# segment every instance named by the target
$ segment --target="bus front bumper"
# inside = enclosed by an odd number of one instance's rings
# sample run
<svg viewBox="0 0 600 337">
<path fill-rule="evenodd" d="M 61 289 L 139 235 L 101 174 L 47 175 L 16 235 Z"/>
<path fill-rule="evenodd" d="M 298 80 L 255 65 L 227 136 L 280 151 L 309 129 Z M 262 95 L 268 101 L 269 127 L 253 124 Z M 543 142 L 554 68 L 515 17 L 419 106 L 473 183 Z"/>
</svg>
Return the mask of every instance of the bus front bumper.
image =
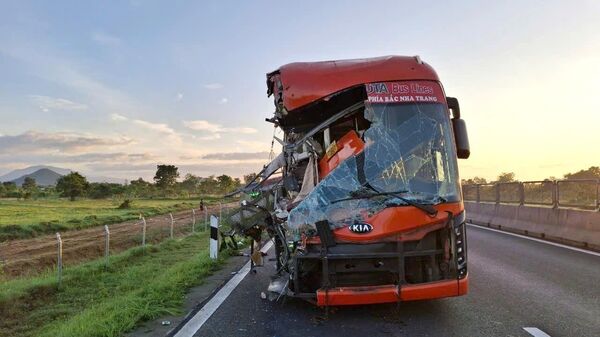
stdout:
<svg viewBox="0 0 600 337">
<path fill-rule="evenodd" d="M 400 286 L 400 292 L 398 286 L 394 285 L 369 286 L 351 287 L 341 287 L 317 290 L 317 306 L 324 306 L 356 305 L 386 303 L 433 299 L 465 295 L 468 291 L 468 274 L 464 278 L 457 280 L 447 280 L 417 284 L 407 284 Z"/>
</svg>

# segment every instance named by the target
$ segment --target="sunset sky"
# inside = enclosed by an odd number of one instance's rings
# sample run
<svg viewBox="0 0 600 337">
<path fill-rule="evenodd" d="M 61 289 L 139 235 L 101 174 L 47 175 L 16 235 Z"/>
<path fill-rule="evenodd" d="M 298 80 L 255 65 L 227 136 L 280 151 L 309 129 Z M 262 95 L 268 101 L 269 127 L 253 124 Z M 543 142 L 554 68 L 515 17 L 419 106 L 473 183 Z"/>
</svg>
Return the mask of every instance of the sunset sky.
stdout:
<svg viewBox="0 0 600 337">
<path fill-rule="evenodd" d="M 224 173 L 236 176 L 259 170 L 267 160 L 274 128 L 263 120 L 274 112 L 272 100 L 266 97 L 265 74 L 288 62 L 372 57 L 386 55 L 418 55 L 436 69 L 448 95 L 457 97 L 469 129 L 472 158 L 459 161 L 462 178 L 480 176 L 490 179 L 505 171 L 514 171 L 520 180 L 541 179 L 600 165 L 600 1 L 508 1 L 496 2 L 312 1 L 293 2 L 273 1 L 133 1 L 96 2 L 4 1 L 0 7 L 0 174 L 30 165 L 45 164 L 73 169 L 88 174 L 130 179 L 140 177 L 151 178 L 157 163 L 176 164 L 182 172 L 204 176 Z"/>
</svg>

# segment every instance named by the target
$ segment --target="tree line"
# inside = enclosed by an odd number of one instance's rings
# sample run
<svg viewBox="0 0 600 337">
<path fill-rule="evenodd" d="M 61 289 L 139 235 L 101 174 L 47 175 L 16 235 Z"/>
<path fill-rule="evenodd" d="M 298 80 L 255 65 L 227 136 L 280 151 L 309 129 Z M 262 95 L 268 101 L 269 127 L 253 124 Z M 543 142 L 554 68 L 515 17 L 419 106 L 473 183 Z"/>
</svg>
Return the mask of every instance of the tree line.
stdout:
<svg viewBox="0 0 600 337">
<path fill-rule="evenodd" d="M 496 180 L 488 181 L 484 178 L 476 176 L 472 178 L 466 179 L 461 180 L 462 185 L 484 184 L 491 183 L 500 183 L 515 182 L 519 181 L 516 177 L 515 172 L 503 172 L 497 176 Z M 563 180 L 595 179 L 600 179 L 600 166 L 592 166 L 592 167 L 572 173 L 568 173 L 563 175 Z M 541 180 L 546 181 L 550 181 L 559 180 L 561 179 L 556 177 L 552 176 Z"/>
<path fill-rule="evenodd" d="M 181 181 L 178 167 L 171 165 L 158 165 L 153 181 L 146 181 L 141 177 L 126 184 L 104 183 L 90 183 L 85 176 L 77 172 L 72 172 L 59 178 L 55 186 L 45 187 L 38 186 L 34 178 L 27 176 L 20 188 L 13 182 L 3 182 L 0 186 L 0 197 L 26 199 L 51 197 L 55 196 L 64 197 L 74 200 L 79 197 L 85 197 L 95 199 L 102 199 L 120 196 L 127 198 L 159 198 L 192 197 L 202 195 L 222 195 L 234 191 L 242 185 L 242 180 L 224 174 L 217 176 L 201 177 L 191 174 L 186 174 Z M 255 174 L 244 175 L 244 184 L 254 178 Z"/>
</svg>

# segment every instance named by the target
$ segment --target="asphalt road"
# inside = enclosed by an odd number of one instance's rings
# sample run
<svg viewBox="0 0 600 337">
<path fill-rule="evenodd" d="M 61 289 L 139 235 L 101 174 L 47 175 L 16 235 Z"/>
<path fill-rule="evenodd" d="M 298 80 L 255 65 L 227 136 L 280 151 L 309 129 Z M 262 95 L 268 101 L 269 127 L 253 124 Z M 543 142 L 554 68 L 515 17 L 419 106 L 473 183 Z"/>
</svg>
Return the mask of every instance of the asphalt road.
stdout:
<svg viewBox="0 0 600 337">
<path fill-rule="evenodd" d="M 257 274 L 248 274 L 233 292 L 194 336 L 337 336 L 531 336 L 523 327 L 536 327 L 550 336 L 600 336 L 600 257 L 475 227 L 468 226 L 470 291 L 467 296 L 438 300 L 403 303 L 399 306 L 394 304 L 334 308 L 326 318 L 324 311 L 304 301 L 289 299 L 283 302 L 272 302 L 261 299 L 260 293 L 266 289 L 273 266 L 259 268 Z"/>
</svg>

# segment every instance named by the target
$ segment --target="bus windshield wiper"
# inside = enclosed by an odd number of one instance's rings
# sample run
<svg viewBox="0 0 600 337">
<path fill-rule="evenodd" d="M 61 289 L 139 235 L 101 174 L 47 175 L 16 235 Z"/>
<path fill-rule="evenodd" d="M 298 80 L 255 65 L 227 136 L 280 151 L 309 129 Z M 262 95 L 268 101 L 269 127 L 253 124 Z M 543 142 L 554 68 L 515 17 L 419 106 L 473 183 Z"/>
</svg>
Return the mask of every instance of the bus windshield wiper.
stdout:
<svg viewBox="0 0 600 337">
<path fill-rule="evenodd" d="M 437 210 L 431 205 L 420 203 L 416 201 L 402 197 L 401 194 L 409 193 L 411 191 L 403 190 L 386 192 L 388 191 L 379 191 L 374 188 L 368 184 L 367 188 L 363 188 L 353 191 L 349 193 L 349 197 L 338 199 L 331 201 L 331 204 L 349 200 L 362 199 L 368 199 L 379 196 L 391 195 L 399 199 L 408 205 L 412 206 L 421 210 L 431 216 L 437 215 Z"/>
</svg>

